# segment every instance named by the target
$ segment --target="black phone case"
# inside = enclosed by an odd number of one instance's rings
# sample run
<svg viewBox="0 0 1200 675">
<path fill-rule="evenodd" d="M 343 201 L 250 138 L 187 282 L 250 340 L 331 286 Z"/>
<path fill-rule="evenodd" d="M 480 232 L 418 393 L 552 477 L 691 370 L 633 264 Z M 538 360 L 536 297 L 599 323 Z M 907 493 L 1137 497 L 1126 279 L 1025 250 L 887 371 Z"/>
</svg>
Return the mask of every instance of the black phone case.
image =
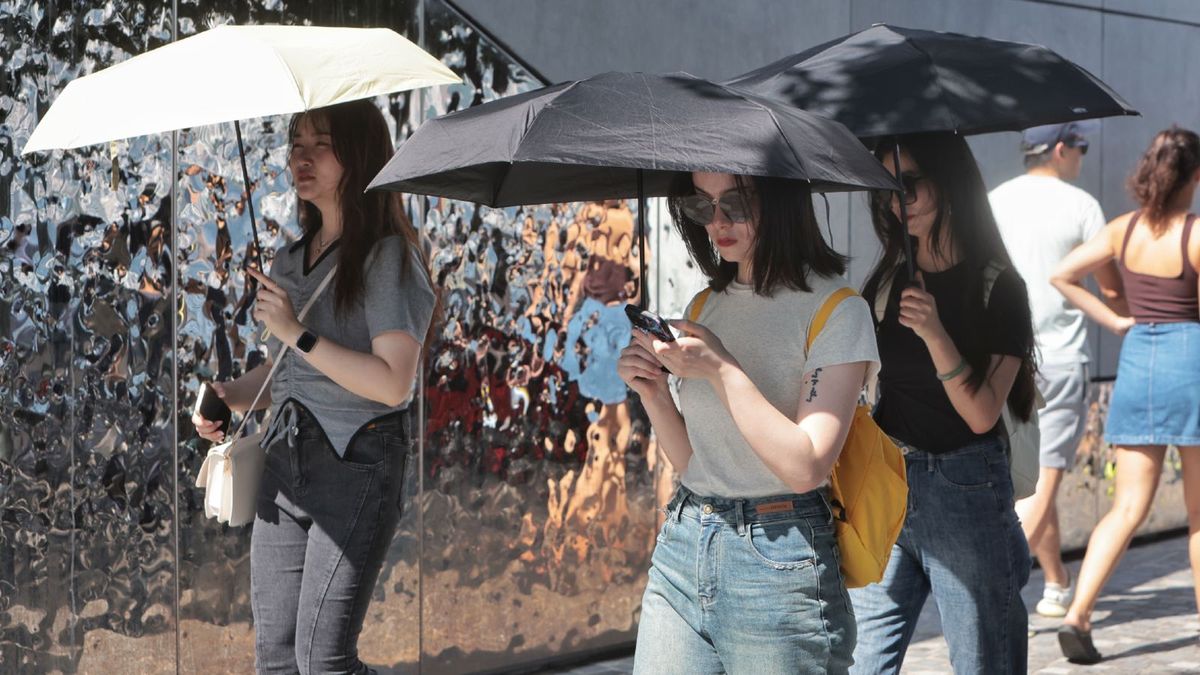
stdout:
<svg viewBox="0 0 1200 675">
<path fill-rule="evenodd" d="M 668 324 L 659 316 L 647 310 L 643 311 L 632 305 L 625 305 L 625 312 L 633 325 L 650 333 L 659 339 L 666 342 L 674 341 L 675 337 L 671 332 Z"/>
<path fill-rule="evenodd" d="M 232 416 L 232 411 L 227 405 L 208 384 L 202 384 L 197 404 L 195 409 L 204 419 L 221 422 L 220 430 L 227 433 Z"/>
</svg>

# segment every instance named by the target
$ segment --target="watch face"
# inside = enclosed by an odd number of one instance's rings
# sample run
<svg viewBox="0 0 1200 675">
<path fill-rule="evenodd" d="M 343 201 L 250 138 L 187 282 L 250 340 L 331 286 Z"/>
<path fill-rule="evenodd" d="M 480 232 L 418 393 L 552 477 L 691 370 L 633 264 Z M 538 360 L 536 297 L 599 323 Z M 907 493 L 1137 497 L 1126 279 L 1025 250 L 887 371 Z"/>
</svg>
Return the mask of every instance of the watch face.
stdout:
<svg viewBox="0 0 1200 675">
<path fill-rule="evenodd" d="M 314 347 L 317 341 L 317 336 L 307 330 L 298 338 L 296 346 L 300 351 L 307 353 Z"/>
</svg>

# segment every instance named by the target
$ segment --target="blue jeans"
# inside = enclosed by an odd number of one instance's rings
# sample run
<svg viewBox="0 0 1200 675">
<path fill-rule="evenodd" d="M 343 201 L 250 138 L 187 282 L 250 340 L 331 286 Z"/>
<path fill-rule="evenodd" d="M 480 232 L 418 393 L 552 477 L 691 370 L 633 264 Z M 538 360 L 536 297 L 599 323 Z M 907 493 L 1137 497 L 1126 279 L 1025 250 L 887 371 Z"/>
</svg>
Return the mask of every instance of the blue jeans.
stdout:
<svg viewBox="0 0 1200 675">
<path fill-rule="evenodd" d="M 850 591 L 858 617 L 859 637 L 853 672 L 867 674 L 898 673 L 926 598 L 932 593 L 938 608 L 955 673 L 1026 673 L 1028 616 L 1020 592 L 1029 577 L 1032 559 L 1013 507 L 1013 489 L 1004 441 L 999 437 L 976 442 L 953 452 L 936 455 L 904 447 L 910 493 L 906 520 L 881 583 Z"/>
<path fill-rule="evenodd" d="M 408 412 L 390 413 L 367 424 L 352 436 L 344 457 L 338 457 L 318 423 L 304 407 L 295 403 L 295 419 L 268 450 L 251 539 L 251 599 L 256 635 L 256 669 L 258 673 L 363 675 L 371 671 L 358 659 L 357 641 L 374 587 L 398 522 L 404 470 L 410 446 Z"/>
<path fill-rule="evenodd" d="M 833 524 L 823 491 L 741 500 L 700 497 L 682 486 L 667 507 L 667 518 L 659 533 L 643 601 L 634 666 L 634 674 L 752 673 L 756 675 L 847 672 L 855 639 L 854 618 L 840 570 Z"/>
</svg>

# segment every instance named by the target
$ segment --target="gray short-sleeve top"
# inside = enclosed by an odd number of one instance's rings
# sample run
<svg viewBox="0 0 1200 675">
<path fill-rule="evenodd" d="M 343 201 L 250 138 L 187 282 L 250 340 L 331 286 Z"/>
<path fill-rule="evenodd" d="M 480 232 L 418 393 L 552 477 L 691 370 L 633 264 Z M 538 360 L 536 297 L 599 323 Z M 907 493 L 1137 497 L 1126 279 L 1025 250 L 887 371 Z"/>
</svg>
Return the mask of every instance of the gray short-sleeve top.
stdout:
<svg viewBox="0 0 1200 675">
<path fill-rule="evenodd" d="M 364 272 L 364 291 L 361 301 L 339 312 L 334 304 L 336 279 L 323 292 L 302 322 L 311 333 L 356 351 L 370 353 L 372 338 L 391 331 L 403 331 L 423 343 L 435 305 L 435 295 L 417 249 L 397 234 L 380 240 L 368 255 Z M 272 420 L 278 420 L 280 406 L 290 400 L 300 403 L 313 413 L 338 454 L 343 455 L 352 436 L 363 424 L 379 416 L 407 408 L 410 400 L 394 407 L 358 396 L 334 382 L 311 365 L 295 350 L 288 350 L 271 382 Z M 269 276 L 286 291 L 297 314 L 340 258 L 337 242 L 309 269 L 306 264 L 306 239 L 278 250 Z M 272 357 L 278 352 L 282 342 L 270 335 L 266 344 Z M 263 443 L 268 445 L 278 434 L 274 422 Z"/>
</svg>

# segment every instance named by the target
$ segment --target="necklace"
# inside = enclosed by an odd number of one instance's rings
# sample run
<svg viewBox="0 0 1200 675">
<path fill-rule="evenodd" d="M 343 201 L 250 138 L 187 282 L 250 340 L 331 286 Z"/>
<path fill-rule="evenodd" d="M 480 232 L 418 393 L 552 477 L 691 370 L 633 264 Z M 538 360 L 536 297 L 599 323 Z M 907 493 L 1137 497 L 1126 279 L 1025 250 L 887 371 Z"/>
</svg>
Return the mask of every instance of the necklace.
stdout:
<svg viewBox="0 0 1200 675">
<path fill-rule="evenodd" d="M 317 253 L 323 250 L 339 238 L 339 236 L 334 236 L 328 241 L 324 241 L 323 238 L 318 237 L 317 248 Z"/>
</svg>

